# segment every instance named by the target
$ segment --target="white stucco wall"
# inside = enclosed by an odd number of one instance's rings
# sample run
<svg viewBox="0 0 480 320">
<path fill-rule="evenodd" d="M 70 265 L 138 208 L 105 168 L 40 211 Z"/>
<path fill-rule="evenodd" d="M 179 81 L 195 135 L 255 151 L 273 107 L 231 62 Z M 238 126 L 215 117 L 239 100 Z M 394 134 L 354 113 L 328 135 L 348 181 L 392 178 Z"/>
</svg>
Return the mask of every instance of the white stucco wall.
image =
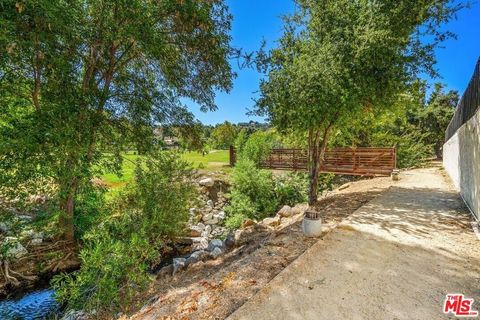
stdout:
<svg viewBox="0 0 480 320">
<path fill-rule="evenodd" d="M 479 220 L 480 218 L 480 108 L 475 115 L 461 127 L 457 131 L 444 145 L 443 150 L 443 164 L 455 186 L 468 206 Z"/>
</svg>

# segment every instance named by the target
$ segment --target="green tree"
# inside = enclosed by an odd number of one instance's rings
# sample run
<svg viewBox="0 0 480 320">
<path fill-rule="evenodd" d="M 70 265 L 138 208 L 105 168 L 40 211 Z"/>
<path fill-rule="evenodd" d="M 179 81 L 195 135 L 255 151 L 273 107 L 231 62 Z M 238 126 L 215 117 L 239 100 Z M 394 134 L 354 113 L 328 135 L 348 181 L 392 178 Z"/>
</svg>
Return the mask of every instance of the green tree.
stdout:
<svg viewBox="0 0 480 320">
<path fill-rule="evenodd" d="M 290 130 L 308 134 L 310 176 L 309 205 L 316 203 L 319 171 L 332 128 L 347 125 L 354 117 L 362 117 L 377 108 L 383 108 L 391 104 L 406 85 L 414 80 L 419 70 L 434 75 L 434 47 L 449 34 L 436 31 L 438 25 L 450 19 L 459 6 L 450 6 L 447 0 L 422 2 L 407 0 L 374 2 L 370 1 L 332 0 L 322 1 L 298 0 L 299 13 L 285 19 L 285 31 L 277 47 L 266 53 L 259 53 L 259 66 L 267 75 L 260 85 L 261 96 L 257 102 L 257 113 L 268 116 L 273 124 L 281 131 Z M 431 35 L 432 42 L 424 43 L 425 35 Z"/>
<path fill-rule="evenodd" d="M 211 140 L 214 148 L 221 149 L 227 149 L 229 146 L 234 144 L 237 134 L 237 130 L 230 122 L 226 121 L 222 124 L 220 124 L 215 127 L 211 134 Z"/>
<path fill-rule="evenodd" d="M 111 314 L 128 308 L 132 298 L 148 285 L 150 279 L 148 272 L 151 266 L 157 264 L 162 257 L 160 248 L 173 238 L 182 234 L 189 217 L 188 213 L 192 198 L 196 197 L 196 190 L 193 182 L 195 177 L 193 169 L 178 154 L 166 151 L 156 153 L 151 157 L 140 158 L 135 171 L 135 180 L 112 199 L 108 207 L 112 214 L 94 227 L 84 237 L 84 245 L 80 253 L 81 269 L 71 274 L 58 275 L 53 282 L 58 299 L 70 309 L 81 310 L 96 310 L 98 318 L 108 318 L 103 316 L 104 311 Z"/>
<path fill-rule="evenodd" d="M 76 196 L 80 187 L 106 168 L 119 168 L 120 157 L 123 146 L 133 141 L 139 150 L 146 151 L 154 144 L 153 126 L 169 123 L 181 124 L 191 122 L 193 117 L 181 103 L 179 97 L 186 97 L 200 104 L 202 110 L 215 109 L 214 98 L 216 90 L 230 90 L 232 74 L 228 59 L 231 52 L 229 31 L 231 18 L 222 0 L 186 1 L 161 0 L 152 2 L 144 0 L 54 1 L 47 0 L 29 1 L 4 0 L 0 4 L 0 89 L 0 182 L 13 184 L 43 176 L 52 178 L 59 187 L 58 202 L 61 226 L 65 238 L 72 240 L 74 236 L 73 219 Z M 103 158 L 103 150 L 110 150 L 115 157 Z"/>
<path fill-rule="evenodd" d="M 445 140 L 445 131 L 452 118 L 459 99 L 458 92 L 452 91 L 444 92 L 444 86 L 440 83 L 436 83 L 433 91 L 429 99 L 425 108 L 419 113 L 419 127 L 425 135 L 425 142 L 433 146 L 435 155 L 439 158 L 442 158 L 442 151 Z"/>
</svg>

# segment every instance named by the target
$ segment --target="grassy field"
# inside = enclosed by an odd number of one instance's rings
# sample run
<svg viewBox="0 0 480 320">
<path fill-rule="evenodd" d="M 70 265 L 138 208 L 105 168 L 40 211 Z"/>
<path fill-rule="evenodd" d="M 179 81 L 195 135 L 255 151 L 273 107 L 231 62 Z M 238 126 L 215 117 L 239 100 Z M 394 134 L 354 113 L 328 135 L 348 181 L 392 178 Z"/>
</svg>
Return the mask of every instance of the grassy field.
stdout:
<svg viewBox="0 0 480 320">
<path fill-rule="evenodd" d="M 225 170 L 228 168 L 229 158 L 228 150 L 214 150 L 203 157 L 201 153 L 195 152 L 187 152 L 182 155 L 185 160 L 192 163 L 193 167 L 205 171 Z M 111 187 L 115 187 L 123 185 L 133 179 L 135 164 L 138 155 L 131 153 L 124 154 L 124 159 L 122 169 L 122 176 L 118 176 L 115 174 L 106 174 L 101 177 L 106 184 Z"/>
</svg>

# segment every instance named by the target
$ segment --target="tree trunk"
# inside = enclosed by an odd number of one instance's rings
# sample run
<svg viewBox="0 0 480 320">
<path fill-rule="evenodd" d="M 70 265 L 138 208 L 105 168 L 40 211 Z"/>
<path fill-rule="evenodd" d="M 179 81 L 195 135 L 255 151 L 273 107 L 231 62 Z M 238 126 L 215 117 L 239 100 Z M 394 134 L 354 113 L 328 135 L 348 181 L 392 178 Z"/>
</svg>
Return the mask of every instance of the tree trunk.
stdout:
<svg viewBox="0 0 480 320">
<path fill-rule="evenodd" d="M 313 206 L 317 201 L 318 185 L 319 163 L 318 158 L 319 160 L 319 151 L 320 149 L 318 136 L 319 132 L 315 132 L 311 129 L 309 132 L 309 173 L 310 177 L 309 181 L 309 185 L 308 202 L 309 206 Z"/>
<path fill-rule="evenodd" d="M 59 206 L 60 212 L 59 223 L 62 234 L 63 239 L 65 240 L 74 242 L 75 238 L 74 225 L 73 221 L 74 217 L 74 206 L 76 190 L 75 183 L 73 184 L 75 185 L 68 188 L 60 188 L 64 190 L 60 193 L 60 197 Z"/>
<path fill-rule="evenodd" d="M 318 199 L 318 180 L 321 166 L 322 166 L 327 145 L 328 141 L 328 137 L 332 128 L 333 123 L 331 123 L 325 130 L 321 139 L 320 138 L 321 129 L 311 130 L 309 132 L 309 169 L 310 177 L 309 186 L 308 203 L 310 207 L 316 203 Z"/>
<path fill-rule="evenodd" d="M 441 160 L 443 157 L 443 141 L 441 142 L 437 142 L 434 147 L 435 149 L 435 154 L 437 158 Z"/>
</svg>

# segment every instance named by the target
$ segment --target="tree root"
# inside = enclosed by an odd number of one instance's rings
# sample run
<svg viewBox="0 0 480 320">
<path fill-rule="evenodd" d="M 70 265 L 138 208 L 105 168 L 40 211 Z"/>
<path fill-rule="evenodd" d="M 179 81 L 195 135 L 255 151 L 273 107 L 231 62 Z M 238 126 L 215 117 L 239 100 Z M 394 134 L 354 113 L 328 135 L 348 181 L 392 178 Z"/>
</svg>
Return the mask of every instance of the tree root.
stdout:
<svg viewBox="0 0 480 320">
<path fill-rule="evenodd" d="M 0 270 L 5 280 L 7 285 L 11 284 L 16 287 L 20 285 L 20 281 L 16 278 L 18 277 L 28 281 L 33 281 L 37 280 L 37 276 L 27 276 L 13 270 L 9 268 L 9 262 L 7 261 L 3 261 L 0 266 Z"/>
<path fill-rule="evenodd" d="M 53 269 L 54 274 L 56 272 L 57 272 L 58 269 L 61 263 L 67 260 L 72 254 L 72 252 L 70 252 L 58 262 Z"/>
</svg>

